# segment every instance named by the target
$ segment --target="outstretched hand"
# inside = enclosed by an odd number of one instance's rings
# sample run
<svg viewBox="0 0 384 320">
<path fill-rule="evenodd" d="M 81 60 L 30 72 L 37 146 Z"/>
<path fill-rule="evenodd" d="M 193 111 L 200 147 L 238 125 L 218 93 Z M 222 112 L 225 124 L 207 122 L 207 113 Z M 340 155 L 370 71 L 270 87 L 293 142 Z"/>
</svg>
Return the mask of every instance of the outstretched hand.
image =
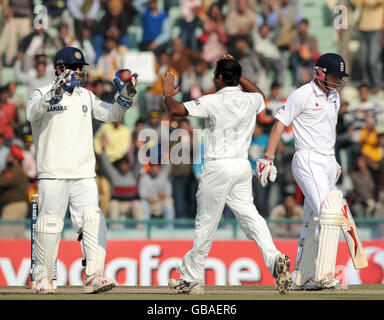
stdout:
<svg viewBox="0 0 384 320">
<path fill-rule="evenodd" d="M 163 84 L 162 88 L 164 97 L 167 96 L 173 96 L 177 94 L 179 92 L 180 88 L 180 87 L 175 88 L 175 75 L 172 73 L 168 71 L 163 75 L 162 80 Z"/>
</svg>

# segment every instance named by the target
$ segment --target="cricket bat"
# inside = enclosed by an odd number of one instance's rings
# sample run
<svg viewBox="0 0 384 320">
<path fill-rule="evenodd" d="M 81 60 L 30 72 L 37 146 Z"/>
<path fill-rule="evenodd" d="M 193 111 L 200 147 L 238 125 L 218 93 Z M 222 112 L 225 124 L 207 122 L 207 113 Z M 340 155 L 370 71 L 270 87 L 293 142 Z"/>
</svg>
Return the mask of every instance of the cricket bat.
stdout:
<svg viewBox="0 0 384 320">
<path fill-rule="evenodd" d="M 356 226 L 349 208 L 347 203 L 345 199 L 343 199 L 342 204 L 343 221 L 342 225 L 342 229 L 352 260 L 354 266 L 356 270 L 365 268 L 369 265 L 365 254 L 364 249 L 358 235 Z"/>
</svg>

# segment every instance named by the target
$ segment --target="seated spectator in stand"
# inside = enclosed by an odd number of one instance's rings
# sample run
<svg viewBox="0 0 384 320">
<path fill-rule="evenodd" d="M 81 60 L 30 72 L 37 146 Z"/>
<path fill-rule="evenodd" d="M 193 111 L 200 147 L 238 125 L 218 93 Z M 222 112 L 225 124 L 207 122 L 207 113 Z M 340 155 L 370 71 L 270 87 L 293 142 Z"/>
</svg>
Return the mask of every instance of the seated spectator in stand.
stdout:
<svg viewBox="0 0 384 320">
<path fill-rule="evenodd" d="M 17 110 L 17 115 L 16 117 L 17 121 L 17 125 L 21 125 L 27 122 L 26 115 L 26 101 L 25 97 L 21 95 L 16 91 L 17 89 L 17 85 L 15 81 L 12 81 L 7 84 L 8 94 L 8 102 L 15 105 Z"/>
<path fill-rule="evenodd" d="M 275 121 L 274 117 L 277 112 L 284 104 L 287 98 L 281 95 L 281 86 L 277 82 L 273 82 L 270 88 L 270 92 L 269 96 L 265 100 L 265 109 L 260 112 L 257 116 L 257 120 L 259 124 L 263 127 L 263 129 L 266 134 L 270 134 L 270 132 Z"/>
<path fill-rule="evenodd" d="M 303 215 L 303 208 L 296 203 L 295 194 L 286 194 L 283 205 L 282 203 L 273 208 L 269 217 L 271 220 L 286 219 L 302 219 Z M 302 222 L 288 222 L 280 223 L 278 222 L 274 223 L 270 222 L 269 225 L 271 232 L 272 236 L 277 237 L 284 237 L 295 238 L 299 237 L 302 227 Z"/>
<path fill-rule="evenodd" d="M 75 36 L 78 40 L 81 36 L 81 31 L 84 26 L 88 27 L 93 28 L 96 22 L 96 20 L 100 10 L 100 0 L 91 0 L 93 1 L 85 0 L 67 0 L 67 7 L 72 17 L 74 18 Z"/>
<path fill-rule="evenodd" d="M 2 7 L 2 14 L 7 18 L 3 29 L 0 33 L 0 61 L 4 52 L 5 52 L 4 62 L 6 66 L 12 66 L 19 50 L 20 41 L 27 36 L 30 31 L 33 18 L 34 4 L 34 0 L 21 0 L 19 1 L 10 0 L 6 1 L 1 1 Z"/>
<path fill-rule="evenodd" d="M 355 166 L 351 171 L 352 191 L 348 194 L 347 198 L 350 205 L 351 213 L 356 217 L 364 217 L 369 216 L 372 214 L 375 207 L 375 183 L 371 173 L 367 165 L 367 158 L 361 154 L 357 159 Z"/>
<path fill-rule="evenodd" d="M 63 49 L 61 48 L 68 46 L 79 48 L 79 44 L 76 38 L 70 32 L 68 24 L 64 23 L 63 23 L 58 26 L 58 36 L 53 39 L 53 40 L 54 45 L 57 50 Z"/>
<path fill-rule="evenodd" d="M 202 25 L 202 22 L 200 18 L 203 12 L 202 0 L 179 0 L 180 7 L 180 11 L 181 15 L 179 20 L 180 28 L 180 36 L 183 42 L 184 47 L 188 47 L 195 51 L 198 50 L 198 45 L 196 35 L 195 36 L 196 29 Z"/>
<path fill-rule="evenodd" d="M 128 156 L 126 155 L 112 164 L 108 159 L 105 149 L 108 143 L 105 138 L 103 141 L 103 151 L 100 158 L 100 163 L 106 176 L 110 182 L 111 188 L 111 199 L 109 207 L 108 217 L 113 220 L 118 220 L 121 215 L 130 215 L 136 220 L 143 220 L 144 218 L 141 202 L 139 198 L 137 178 L 134 173 L 132 166 L 130 165 Z M 113 229 L 116 226 L 112 225 Z"/>
<path fill-rule="evenodd" d="M 318 47 L 317 39 L 313 36 L 308 33 L 308 29 L 309 21 L 306 19 L 302 19 L 299 24 L 298 29 L 293 37 L 292 36 L 290 47 L 290 54 L 291 52 L 290 62 L 293 69 L 293 74 L 297 85 L 300 85 L 310 81 L 313 77 L 313 70 L 314 64 L 320 55 Z"/>
<path fill-rule="evenodd" d="M 102 54 L 98 61 L 96 65 L 96 72 L 99 76 L 105 80 L 112 79 L 115 77 L 115 74 L 118 70 L 123 69 L 123 56 L 126 52 L 126 48 L 122 46 L 119 46 L 117 37 L 109 36 L 106 40 L 105 45 L 106 53 Z"/>
<path fill-rule="evenodd" d="M 178 77 L 178 73 L 176 69 L 171 66 L 171 59 L 170 55 L 166 52 L 162 52 L 157 59 L 158 61 L 155 66 L 155 71 L 157 76 L 156 81 L 153 85 L 147 88 L 143 94 L 143 98 L 145 103 L 146 111 L 149 114 L 153 110 L 160 111 L 160 107 L 163 96 L 162 91 L 162 77 L 165 72 L 169 71 L 175 74 L 177 83 Z"/>
<path fill-rule="evenodd" d="M 288 62 L 285 57 L 276 45 L 272 40 L 270 36 L 270 27 L 266 24 L 262 24 L 259 28 L 259 33 L 256 28 L 252 31 L 253 41 L 253 49 L 258 55 L 261 61 L 262 66 L 265 70 L 274 72 L 274 81 L 278 83 L 281 87 L 284 85 L 286 73 L 288 66 Z"/>
<path fill-rule="evenodd" d="M 171 64 L 177 71 L 180 76 L 187 70 L 189 69 L 192 63 L 197 61 L 203 59 L 200 53 L 196 52 L 191 49 L 183 47 L 181 38 L 174 38 L 172 42 L 171 60 Z"/>
<path fill-rule="evenodd" d="M 208 10 L 206 15 L 203 21 L 203 32 L 199 39 L 199 45 L 202 56 L 202 58 L 208 62 L 213 67 L 219 57 L 223 56 L 227 51 L 226 45 L 228 42 L 228 37 L 226 33 L 225 20 L 219 5 L 215 3 L 212 3 Z"/>
<path fill-rule="evenodd" d="M 23 84 L 27 87 L 29 97 L 36 88 L 41 87 L 48 85 L 51 81 L 55 80 L 55 76 L 50 72 L 48 71 L 47 67 L 46 59 L 40 59 L 40 55 L 35 56 L 35 65 L 26 72 L 22 71 L 22 61 L 19 56 L 14 65 L 14 70 L 15 76 L 17 81 Z"/>
<path fill-rule="evenodd" d="M 365 84 L 361 84 L 359 88 L 359 101 L 355 103 L 350 106 L 350 110 L 353 114 L 353 124 L 352 124 L 355 134 L 356 141 L 360 139 L 360 132 L 365 126 L 367 117 L 374 117 L 375 121 L 376 121 L 380 113 L 383 112 L 381 107 L 376 104 L 370 97 L 370 91 L 369 87 Z"/>
<path fill-rule="evenodd" d="M 212 72 L 208 69 L 208 65 L 206 61 L 202 60 L 199 60 L 192 64 L 190 68 L 183 73 L 181 83 L 181 91 L 183 95 L 182 101 L 194 100 L 214 90 L 214 84 L 212 80 Z"/>
<path fill-rule="evenodd" d="M 96 63 L 96 53 L 93 46 L 91 39 L 91 30 L 88 26 L 84 26 L 81 31 L 80 37 L 78 40 L 78 44 L 77 48 L 83 52 L 86 61 L 92 66 Z"/>
<path fill-rule="evenodd" d="M 140 51 L 152 51 L 156 54 L 154 55 L 158 55 L 162 52 L 166 51 L 168 45 L 171 39 L 171 28 L 170 21 L 168 14 L 165 10 L 160 10 L 159 7 L 158 0 L 133 0 L 133 5 L 136 10 L 141 14 L 142 18 L 142 24 L 143 32 L 142 41 L 140 47 Z"/>
<path fill-rule="evenodd" d="M 32 135 L 28 134 L 23 137 L 22 146 L 21 148 L 23 153 L 23 157 L 22 166 L 24 171 L 28 178 L 29 182 L 31 182 L 35 181 L 37 177 L 36 162 L 33 150 L 31 150 L 31 147 L 33 143 L 33 139 Z"/>
<path fill-rule="evenodd" d="M 118 39 L 118 44 L 124 46 L 128 49 L 130 45 L 127 33 L 128 25 L 127 15 L 124 10 L 123 1 L 117 0 L 112 0 L 108 2 L 107 11 L 100 21 L 97 25 L 97 33 L 94 38 L 94 46 L 96 54 L 96 63 L 100 57 L 103 53 L 106 38 L 111 37 Z"/>
<path fill-rule="evenodd" d="M 11 145 L 9 154 L 8 155 L 6 165 L 0 176 L 0 195 L 1 217 L 2 220 L 14 220 L 25 219 L 28 211 L 27 198 L 27 193 L 28 179 L 22 167 L 23 155 L 23 151 L 17 145 Z M 17 225 L 0 225 L 0 237 L 5 238 L 25 238 L 25 229 L 23 224 L 19 224 Z"/>
<path fill-rule="evenodd" d="M 96 154 L 101 156 L 103 149 L 103 139 L 106 139 L 108 143 L 105 148 L 106 153 L 109 161 L 112 163 L 121 158 L 125 156 L 130 148 L 132 141 L 132 132 L 128 127 L 123 124 L 123 120 L 111 123 L 102 123 L 97 131 L 94 136 L 94 149 Z"/>
<path fill-rule="evenodd" d="M 255 13 L 251 10 L 249 10 L 248 4 L 246 0 L 238 0 L 236 4 L 236 9 L 230 10 L 226 18 L 225 23 L 226 27 L 226 31 L 229 37 L 243 36 L 247 36 L 252 29 L 256 26 L 256 17 Z"/>
<path fill-rule="evenodd" d="M 53 41 L 49 34 L 41 27 L 35 29 L 25 37 L 21 41 L 19 45 L 18 59 L 22 61 L 22 65 L 21 67 L 24 72 L 28 72 L 32 68 L 33 68 L 36 62 L 35 58 L 37 53 L 42 53 L 49 49 L 53 47 Z"/>
<path fill-rule="evenodd" d="M 75 35 L 74 20 L 69 11 L 67 7 L 67 0 L 43 0 L 42 3 L 47 9 L 48 13 L 48 25 L 51 27 L 58 28 L 58 26 L 64 23 L 68 25 L 70 33 Z"/>
<path fill-rule="evenodd" d="M 2 86 L 4 87 L 0 87 L 0 132 L 2 132 L 4 139 L 4 144 L 9 147 L 15 135 L 14 130 L 14 124 L 16 120 L 17 113 L 16 106 L 8 101 L 8 90 L 6 86 Z"/>
<path fill-rule="evenodd" d="M 172 196 L 172 186 L 169 180 L 167 171 L 164 170 L 160 164 L 151 163 L 149 172 L 141 177 L 139 184 L 139 194 L 142 204 L 144 216 L 144 220 L 149 221 L 152 217 L 161 218 L 167 221 L 175 219 L 175 211 Z M 173 224 L 167 223 L 164 228 L 173 228 Z"/>
</svg>

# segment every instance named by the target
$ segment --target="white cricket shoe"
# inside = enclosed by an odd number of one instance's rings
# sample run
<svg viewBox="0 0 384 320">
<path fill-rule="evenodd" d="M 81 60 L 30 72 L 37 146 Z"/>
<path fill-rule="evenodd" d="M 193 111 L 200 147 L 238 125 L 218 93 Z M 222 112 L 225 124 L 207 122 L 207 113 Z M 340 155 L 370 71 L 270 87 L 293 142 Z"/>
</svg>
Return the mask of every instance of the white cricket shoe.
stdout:
<svg viewBox="0 0 384 320">
<path fill-rule="evenodd" d="M 279 254 L 276 259 L 275 262 L 274 271 L 273 276 L 276 278 L 277 282 L 277 287 L 280 294 L 284 294 L 288 292 L 288 291 L 292 289 L 292 276 L 289 270 L 290 266 L 290 262 L 289 257 L 283 254 Z"/>
<path fill-rule="evenodd" d="M 98 274 L 94 274 L 94 275 L 86 277 L 86 278 L 83 284 L 83 293 L 97 293 L 111 290 L 112 289 L 117 286 L 113 280 L 111 280 L 107 279 Z"/>
<path fill-rule="evenodd" d="M 332 278 L 334 279 L 322 278 L 324 279 L 320 280 L 320 285 L 322 289 L 334 289 L 339 290 L 337 289 L 342 289 L 342 287 L 339 280 Z"/>
<path fill-rule="evenodd" d="M 184 293 L 194 295 L 200 295 L 204 294 L 204 288 L 202 287 L 200 282 L 188 282 L 182 279 L 170 279 L 168 283 L 168 285 L 172 292 L 179 293 Z"/>
<path fill-rule="evenodd" d="M 46 277 L 36 281 L 36 289 L 35 293 L 40 294 L 55 294 L 55 288 L 53 287 L 52 280 L 47 277 Z"/>
</svg>

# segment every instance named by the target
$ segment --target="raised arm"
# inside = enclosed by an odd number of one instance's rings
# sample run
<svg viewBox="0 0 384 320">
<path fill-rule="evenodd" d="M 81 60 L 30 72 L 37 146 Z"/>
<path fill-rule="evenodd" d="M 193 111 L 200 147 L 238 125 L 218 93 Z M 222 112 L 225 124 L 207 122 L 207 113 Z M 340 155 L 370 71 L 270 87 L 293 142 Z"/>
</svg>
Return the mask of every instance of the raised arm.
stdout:
<svg viewBox="0 0 384 320">
<path fill-rule="evenodd" d="M 170 72 L 166 72 L 163 76 L 163 103 L 165 106 L 169 111 L 172 116 L 186 116 L 188 115 L 188 111 L 185 107 L 183 103 L 179 103 L 174 100 L 173 96 L 177 94 L 180 88 L 179 87 L 175 88 L 175 76 L 174 74 Z"/>
</svg>

